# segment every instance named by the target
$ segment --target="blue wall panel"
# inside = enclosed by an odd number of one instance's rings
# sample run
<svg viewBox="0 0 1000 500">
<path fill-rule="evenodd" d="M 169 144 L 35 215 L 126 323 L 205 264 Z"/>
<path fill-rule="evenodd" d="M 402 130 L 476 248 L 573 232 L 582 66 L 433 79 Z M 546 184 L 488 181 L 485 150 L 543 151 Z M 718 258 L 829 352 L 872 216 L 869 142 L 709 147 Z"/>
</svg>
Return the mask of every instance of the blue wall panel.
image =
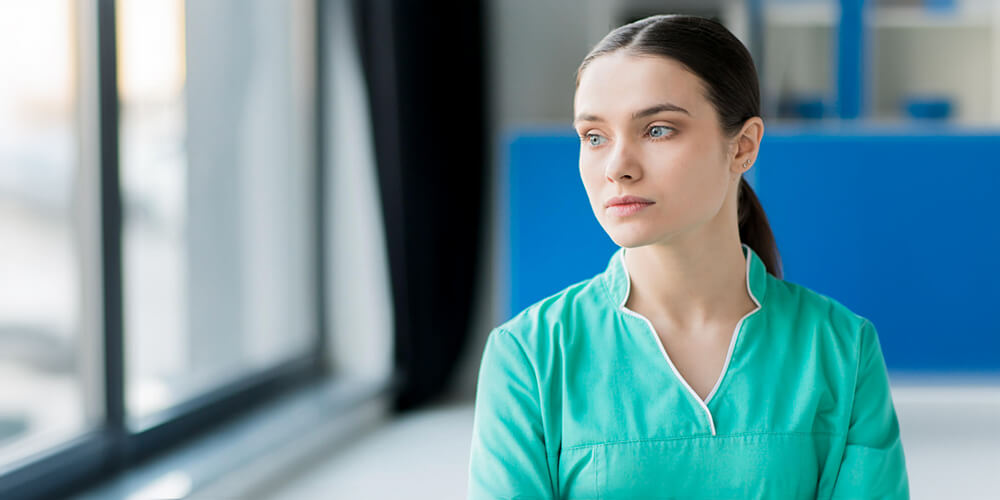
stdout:
<svg viewBox="0 0 1000 500">
<path fill-rule="evenodd" d="M 516 137 L 511 141 L 509 151 L 510 223 L 511 314 L 518 312 L 540 299 L 557 292 L 573 283 L 586 279 L 604 270 L 611 255 L 618 248 L 602 229 L 592 212 L 578 170 L 579 139 L 574 133 L 564 134 L 535 134 Z"/>
<path fill-rule="evenodd" d="M 1000 147 L 1000 135 L 929 135 L 918 130 L 817 132 L 772 130 L 766 133 L 757 165 L 757 190 L 775 232 L 788 281 L 799 283 L 832 297 L 872 320 L 880 335 L 888 364 L 895 369 L 945 371 L 1000 371 L 1000 276 L 1000 209 L 997 204 L 1000 187 L 1000 165 L 995 156 Z"/>
<path fill-rule="evenodd" d="M 857 127 L 807 130 L 771 127 L 766 131 L 753 182 L 775 231 L 786 279 L 830 296 L 871 319 L 878 330 L 889 369 L 937 372 L 1000 372 L 1000 324 L 995 317 L 1000 310 L 1000 216 L 997 197 L 1000 192 L 1000 165 L 995 156 L 1000 149 L 1000 132 L 975 134 L 959 130 L 931 135 L 920 130 Z M 616 247 L 600 227 L 591 210 L 578 173 L 579 140 L 571 131 L 564 133 L 523 133 L 509 141 L 509 169 L 510 315 L 538 300 L 602 271 Z"/>
</svg>

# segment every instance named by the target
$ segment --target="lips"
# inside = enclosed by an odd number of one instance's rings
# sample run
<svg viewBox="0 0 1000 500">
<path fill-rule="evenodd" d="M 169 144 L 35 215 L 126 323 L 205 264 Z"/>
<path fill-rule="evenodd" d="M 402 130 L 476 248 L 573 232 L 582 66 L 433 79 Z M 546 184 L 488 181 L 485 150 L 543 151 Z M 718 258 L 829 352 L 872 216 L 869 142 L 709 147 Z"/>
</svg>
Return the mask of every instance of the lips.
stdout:
<svg viewBox="0 0 1000 500">
<path fill-rule="evenodd" d="M 631 195 L 626 195 L 619 197 L 614 197 L 610 199 L 605 203 L 605 208 L 620 205 L 632 205 L 634 204 L 647 205 L 655 203 L 651 200 Z"/>
<path fill-rule="evenodd" d="M 654 201 L 631 195 L 626 195 L 619 197 L 615 197 L 608 200 L 605 205 L 608 214 L 619 217 L 627 217 L 635 214 L 654 203 Z"/>
</svg>

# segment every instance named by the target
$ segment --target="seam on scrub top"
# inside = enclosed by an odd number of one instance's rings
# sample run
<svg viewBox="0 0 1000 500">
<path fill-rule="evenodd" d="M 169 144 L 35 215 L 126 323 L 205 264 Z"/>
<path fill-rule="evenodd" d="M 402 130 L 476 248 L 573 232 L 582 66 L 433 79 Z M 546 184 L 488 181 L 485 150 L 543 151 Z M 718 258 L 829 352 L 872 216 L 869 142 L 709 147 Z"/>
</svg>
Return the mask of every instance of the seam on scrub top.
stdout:
<svg viewBox="0 0 1000 500">
<path fill-rule="evenodd" d="M 600 498 L 599 477 L 599 473 L 601 469 L 600 458 L 600 454 L 599 454 L 602 450 L 595 449 L 593 451 L 595 460 L 594 481 L 595 492 L 598 496 L 598 500 Z"/>
<path fill-rule="evenodd" d="M 754 436 L 812 436 L 817 435 L 844 436 L 844 433 L 820 431 L 813 432 L 755 432 L 728 434 L 718 434 L 714 436 L 710 434 L 706 434 L 690 436 L 681 436 L 669 438 L 661 438 L 641 439 L 592 443 L 576 445 L 568 447 L 564 447 L 560 450 L 566 451 L 599 446 L 607 446 L 622 445 L 651 442 L 649 443 L 666 442 L 688 440 L 706 438 L 714 439 L 725 438 L 732 438 Z"/>
<path fill-rule="evenodd" d="M 865 317 L 858 330 L 856 341 L 856 366 L 854 376 L 854 381 L 851 390 L 851 405 L 845 417 L 846 423 L 845 428 L 850 429 L 850 422 L 856 400 L 857 385 L 860 373 L 860 366 L 862 351 L 862 347 L 863 337 L 866 325 L 870 321 Z"/>
<path fill-rule="evenodd" d="M 501 327 L 497 327 L 496 330 L 509 336 L 516 346 L 524 361 L 531 370 L 535 384 L 537 401 L 539 406 L 539 419 L 541 419 L 542 406 L 541 382 L 539 379 L 538 371 L 528 355 L 525 349 L 515 334 L 506 329 Z"/>
<path fill-rule="evenodd" d="M 538 421 L 542 429 L 542 446 L 546 453 L 546 456 L 557 456 L 558 454 L 550 454 L 548 450 L 547 435 L 545 427 L 545 420 L 542 415 L 543 411 L 542 407 L 543 403 L 541 388 L 541 381 L 539 380 L 538 371 L 527 354 L 523 346 L 515 334 L 504 328 L 500 327 L 496 327 L 496 331 L 510 336 L 527 365 L 532 373 L 535 384 L 538 414 Z"/>
</svg>

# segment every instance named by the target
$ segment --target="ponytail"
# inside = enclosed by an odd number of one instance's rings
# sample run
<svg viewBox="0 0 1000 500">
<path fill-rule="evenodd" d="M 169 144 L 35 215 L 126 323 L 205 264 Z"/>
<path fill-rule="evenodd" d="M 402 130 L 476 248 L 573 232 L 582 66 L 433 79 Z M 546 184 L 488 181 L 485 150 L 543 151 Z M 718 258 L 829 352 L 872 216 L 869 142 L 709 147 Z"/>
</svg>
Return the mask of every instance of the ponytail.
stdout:
<svg viewBox="0 0 1000 500">
<path fill-rule="evenodd" d="M 782 280 L 782 272 L 780 258 L 774 237 L 765 213 L 756 195 L 745 178 L 741 178 L 738 194 L 738 220 L 739 234 L 741 242 L 747 244 L 764 262 L 768 272 L 777 278 Z"/>
</svg>

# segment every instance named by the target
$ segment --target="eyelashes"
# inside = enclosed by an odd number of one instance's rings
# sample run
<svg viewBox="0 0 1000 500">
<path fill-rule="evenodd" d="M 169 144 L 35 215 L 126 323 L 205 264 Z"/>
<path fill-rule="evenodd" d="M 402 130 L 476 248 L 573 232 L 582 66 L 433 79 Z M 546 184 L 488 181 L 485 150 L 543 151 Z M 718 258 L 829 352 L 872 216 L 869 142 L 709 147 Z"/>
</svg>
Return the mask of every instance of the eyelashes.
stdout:
<svg viewBox="0 0 1000 500">
<path fill-rule="evenodd" d="M 604 143 L 596 144 L 594 143 L 594 139 L 603 139 L 606 143 L 607 139 L 597 134 L 590 133 L 580 136 L 582 142 L 588 142 L 589 146 L 595 147 Z"/>
<path fill-rule="evenodd" d="M 655 125 L 648 128 L 644 135 L 655 141 L 668 139 L 672 137 L 676 134 L 676 128 L 664 125 Z M 607 142 L 607 138 L 595 133 L 586 133 L 588 134 L 579 135 L 580 140 L 592 147 L 598 147 Z M 656 133 L 654 131 L 662 129 L 665 131 Z"/>
<path fill-rule="evenodd" d="M 672 127 L 667 126 L 663 125 L 654 125 L 647 130 L 646 135 L 649 136 L 655 140 L 664 139 L 672 136 L 674 134 L 668 135 L 663 135 L 654 137 L 651 132 L 655 129 L 668 129 L 673 131 L 677 130 Z M 663 133 L 666 134 L 666 132 Z"/>
</svg>

